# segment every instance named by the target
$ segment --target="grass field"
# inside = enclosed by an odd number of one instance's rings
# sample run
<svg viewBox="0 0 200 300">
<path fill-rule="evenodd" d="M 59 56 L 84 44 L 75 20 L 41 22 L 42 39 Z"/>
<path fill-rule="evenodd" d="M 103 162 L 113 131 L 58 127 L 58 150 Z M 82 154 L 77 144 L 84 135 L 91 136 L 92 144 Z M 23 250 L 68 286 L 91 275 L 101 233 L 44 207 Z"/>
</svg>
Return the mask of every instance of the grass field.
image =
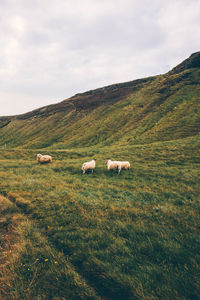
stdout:
<svg viewBox="0 0 200 300">
<path fill-rule="evenodd" d="M 0 222 L 1 234 L 0 299 L 139 299 L 200 299 L 200 286 L 199 265 L 200 261 L 199 208 L 200 182 L 199 178 L 200 164 L 200 139 L 197 135 L 193 137 L 149 144 L 112 147 L 113 146 L 66 149 L 49 149 L 47 153 L 53 155 L 53 163 L 48 165 L 37 165 L 36 154 L 45 150 L 0 149 Z M 107 171 L 105 163 L 109 159 L 129 159 L 132 169 L 119 174 Z M 94 157 L 98 160 L 95 172 L 82 175 L 81 170 L 82 163 Z"/>
<path fill-rule="evenodd" d="M 22 115 L 0 118 L 0 299 L 36 299 L 65 300 L 82 299 L 113 300 L 117 299 L 128 300 L 136 299 L 155 300 L 164 299 L 193 300 L 200 299 L 200 204 L 200 105 L 200 52 L 197 52 L 166 74 L 113 85 L 76 95 L 59 103 L 40 108 Z M 109 159 L 118 160 L 130 160 L 131 170 L 119 173 L 107 171 L 105 162 Z M 94 174 L 82 174 L 81 169 L 82 163 L 96 157 L 97 165 Z M 36 153 L 49 154 L 54 158 L 52 164 L 40 165 L 36 162 Z"/>
</svg>

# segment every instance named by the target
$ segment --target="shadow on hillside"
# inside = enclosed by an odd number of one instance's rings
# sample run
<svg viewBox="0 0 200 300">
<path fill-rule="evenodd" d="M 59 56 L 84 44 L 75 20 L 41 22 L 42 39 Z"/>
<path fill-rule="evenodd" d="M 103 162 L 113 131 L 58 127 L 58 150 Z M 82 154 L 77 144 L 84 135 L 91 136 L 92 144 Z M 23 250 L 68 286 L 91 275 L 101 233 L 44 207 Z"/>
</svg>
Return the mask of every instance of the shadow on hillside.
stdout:
<svg viewBox="0 0 200 300">
<path fill-rule="evenodd" d="M 59 167 L 56 167 L 52 168 L 55 173 L 67 173 L 72 175 L 76 175 L 81 176 L 79 175 L 87 176 L 91 176 L 96 177 L 101 176 L 109 178 L 112 177 L 128 177 L 131 175 L 132 177 L 132 170 L 126 171 L 124 170 L 123 169 L 119 175 L 117 170 L 107 170 L 106 168 L 100 167 L 96 168 L 93 172 L 93 174 L 91 170 L 87 170 L 84 175 L 83 173 L 80 166 L 80 168 L 78 168 L 70 166 L 63 166 Z"/>
</svg>

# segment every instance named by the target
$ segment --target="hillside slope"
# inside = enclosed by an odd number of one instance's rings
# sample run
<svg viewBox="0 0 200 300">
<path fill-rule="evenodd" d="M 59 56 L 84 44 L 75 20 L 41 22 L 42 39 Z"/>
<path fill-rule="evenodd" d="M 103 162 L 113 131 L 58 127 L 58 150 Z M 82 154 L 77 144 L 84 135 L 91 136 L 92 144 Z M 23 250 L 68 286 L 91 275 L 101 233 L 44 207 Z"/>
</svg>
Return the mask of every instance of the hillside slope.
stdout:
<svg viewBox="0 0 200 300">
<path fill-rule="evenodd" d="M 193 54 L 186 60 L 166 74 L 137 80 L 121 84 L 117 84 L 76 95 L 57 104 L 44 107 L 22 115 L 0 118 L 0 146 L 14 147 L 37 148 L 50 147 L 57 148 L 82 147 L 98 144 L 103 146 L 113 144 L 128 144 L 149 143 L 155 141 L 161 141 L 175 139 L 197 135 L 200 130 L 200 109 L 199 105 L 200 93 L 200 51 Z"/>
</svg>

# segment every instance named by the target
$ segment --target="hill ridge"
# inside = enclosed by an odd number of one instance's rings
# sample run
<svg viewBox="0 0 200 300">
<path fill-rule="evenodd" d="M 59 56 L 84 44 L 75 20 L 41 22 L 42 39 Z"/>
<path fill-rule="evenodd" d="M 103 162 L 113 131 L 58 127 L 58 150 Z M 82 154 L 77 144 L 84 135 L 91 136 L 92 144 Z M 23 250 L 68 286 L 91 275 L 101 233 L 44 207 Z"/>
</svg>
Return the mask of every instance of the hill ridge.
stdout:
<svg viewBox="0 0 200 300">
<path fill-rule="evenodd" d="M 177 73 L 191 68 L 200 68 L 200 51 L 196 52 L 190 55 L 190 57 L 186 59 L 182 62 L 172 69 L 172 71 Z"/>
<path fill-rule="evenodd" d="M 60 148 L 90 146 L 95 144 L 104 145 L 130 143 L 147 143 L 159 140 L 168 140 L 195 135 L 199 133 L 199 117 L 200 79 L 200 52 L 196 52 L 166 74 L 148 77 L 127 82 L 114 84 L 104 87 L 77 94 L 56 104 L 52 104 L 32 111 L 24 114 L 9 117 L 0 117 L 0 146 L 6 144 L 11 147 L 21 147 L 33 148 L 56 147 Z"/>
</svg>

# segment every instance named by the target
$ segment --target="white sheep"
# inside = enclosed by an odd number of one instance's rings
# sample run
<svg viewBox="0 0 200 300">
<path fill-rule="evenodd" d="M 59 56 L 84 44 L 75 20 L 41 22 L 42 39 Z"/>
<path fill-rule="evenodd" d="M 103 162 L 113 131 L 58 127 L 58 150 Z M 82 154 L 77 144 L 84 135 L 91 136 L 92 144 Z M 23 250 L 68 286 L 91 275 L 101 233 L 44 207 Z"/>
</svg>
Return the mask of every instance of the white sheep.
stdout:
<svg viewBox="0 0 200 300">
<path fill-rule="evenodd" d="M 94 170 L 96 166 L 96 162 L 94 158 L 92 161 L 87 162 L 83 163 L 82 168 L 83 174 L 85 174 L 85 171 L 90 170 L 92 170 L 92 174 L 93 173 L 93 169 Z"/>
<path fill-rule="evenodd" d="M 42 164 L 43 163 L 51 163 L 52 161 L 52 157 L 49 155 L 45 155 L 37 154 L 37 159 L 38 163 Z"/>
<path fill-rule="evenodd" d="M 106 160 L 108 161 L 106 161 L 107 167 L 107 169 L 110 170 L 114 170 L 118 169 L 118 165 L 117 161 Z"/>
<path fill-rule="evenodd" d="M 130 170 L 130 163 L 127 161 L 115 161 L 107 160 L 107 162 L 106 162 L 108 170 L 118 170 L 118 172 L 119 174 L 122 169 L 128 170 L 129 168 Z"/>
<path fill-rule="evenodd" d="M 130 168 L 130 163 L 127 161 L 117 161 L 118 167 L 118 172 L 119 174 L 122 169 L 129 170 Z"/>
</svg>

